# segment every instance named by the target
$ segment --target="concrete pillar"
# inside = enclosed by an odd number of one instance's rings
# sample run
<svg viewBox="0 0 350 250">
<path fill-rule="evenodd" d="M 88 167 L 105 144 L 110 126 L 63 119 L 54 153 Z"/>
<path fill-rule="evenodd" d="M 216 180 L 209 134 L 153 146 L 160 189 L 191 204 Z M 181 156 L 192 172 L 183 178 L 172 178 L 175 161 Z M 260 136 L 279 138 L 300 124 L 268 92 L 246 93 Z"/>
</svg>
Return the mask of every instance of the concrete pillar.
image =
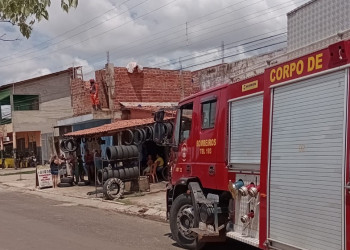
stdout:
<svg viewBox="0 0 350 250">
<path fill-rule="evenodd" d="M 114 64 L 112 63 L 107 63 L 106 66 L 106 81 L 108 89 L 108 94 L 109 104 L 108 102 L 109 109 L 113 111 L 114 107 L 115 91 L 115 79 L 114 68 Z"/>
<path fill-rule="evenodd" d="M 16 132 L 13 132 L 13 151 L 14 165 L 16 169 L 17 167 L 17 145 L 16 136 Z"/>
</svg>

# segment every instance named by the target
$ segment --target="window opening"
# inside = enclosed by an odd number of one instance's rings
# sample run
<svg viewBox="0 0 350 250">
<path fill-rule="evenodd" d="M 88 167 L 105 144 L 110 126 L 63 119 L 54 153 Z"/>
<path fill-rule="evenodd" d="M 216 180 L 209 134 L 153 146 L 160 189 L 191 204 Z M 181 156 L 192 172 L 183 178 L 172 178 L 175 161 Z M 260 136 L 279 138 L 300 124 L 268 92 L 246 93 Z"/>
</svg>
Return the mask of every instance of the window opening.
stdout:
<svg viewBox="0 0 350 250">
<path fill-rule="evenodd" d="M 217 101 L 215 100 L 213 101 L 207 102 L 202 104 L 202 129 L 205 129 L 214 128 L 215 124 L 216 114 L 216 105 Z"/>
</svg>

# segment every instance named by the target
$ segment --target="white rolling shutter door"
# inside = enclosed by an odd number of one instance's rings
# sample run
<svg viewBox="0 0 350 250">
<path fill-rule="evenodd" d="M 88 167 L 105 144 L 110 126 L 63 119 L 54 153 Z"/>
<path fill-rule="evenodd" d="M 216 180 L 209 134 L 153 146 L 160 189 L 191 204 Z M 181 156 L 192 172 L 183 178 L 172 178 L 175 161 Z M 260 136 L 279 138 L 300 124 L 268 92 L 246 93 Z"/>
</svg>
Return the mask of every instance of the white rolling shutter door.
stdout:
<svg viewBox="0 0 350 250">
<path fill-rule="evenodd" d="M 231 102 L 230 111 L 230 163 L 237 164 L 260 164 L 262 123 L 262 113 L 263 95 L 258 95 Z"/>
<path fill-rule="evenodd" d="M 342 249 L 343 238 L 342 234 L 343 222 L 343 199 L 342 194 L 344 163 L 344 115 L 345 109 L 344 96 L 347 89 L 346 84 L 345 70 L 318 77 L 294 84 L 278 87 L 274 91 L 271 150 L 270 169 L 270 201 L 269 205 L 270 211 L 269 215 L 270 239 L 303 249 L 316 250 Z"/>
</svg>

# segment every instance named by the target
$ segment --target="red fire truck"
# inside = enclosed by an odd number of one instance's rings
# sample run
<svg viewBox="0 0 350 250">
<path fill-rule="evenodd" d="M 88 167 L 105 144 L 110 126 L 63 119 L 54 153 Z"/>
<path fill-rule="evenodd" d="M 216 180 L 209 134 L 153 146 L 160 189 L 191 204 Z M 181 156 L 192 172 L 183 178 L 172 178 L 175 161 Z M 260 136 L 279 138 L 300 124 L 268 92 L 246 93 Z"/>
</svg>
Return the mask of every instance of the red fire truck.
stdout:
<svg viewBox="0 0 350 250">
<path fill-rule="evenodd" d="M 350 207 L 349 144 L 350 140 L 348 123 L 349 111 L 349 87 L 350 41 L 341 41 L 317 52 L 265 69 L 263 74 L 237 83 L 222 85 L 181 100 L 177 114 L 174 136 L 174 148 L 176 159 L 172 171 L 171 183 L 167 191 L 167 206 L 172 236 L 183 248 L 198 249 L 206 242 L 221 241 L 228 237 L 264 249 L 325 249 L 350 250 Z"/>
</svg>

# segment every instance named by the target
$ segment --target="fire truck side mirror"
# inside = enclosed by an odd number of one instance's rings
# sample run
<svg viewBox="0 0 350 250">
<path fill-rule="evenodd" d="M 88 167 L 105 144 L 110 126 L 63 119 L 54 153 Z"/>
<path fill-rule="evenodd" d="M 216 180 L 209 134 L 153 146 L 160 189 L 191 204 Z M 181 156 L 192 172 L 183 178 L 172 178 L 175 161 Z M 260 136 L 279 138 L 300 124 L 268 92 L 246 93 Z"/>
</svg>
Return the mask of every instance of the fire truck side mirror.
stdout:
<svg viewBox="0 0 350 250">
<path fill-rule="evenodd" d="M 162 122 L 164 120 L 164 116 L 165 114 L 164 110 L 158 110 L 160 111 L 156 111 L 154 115 L 154 121 L 157 122 Z"/>
</svg>

